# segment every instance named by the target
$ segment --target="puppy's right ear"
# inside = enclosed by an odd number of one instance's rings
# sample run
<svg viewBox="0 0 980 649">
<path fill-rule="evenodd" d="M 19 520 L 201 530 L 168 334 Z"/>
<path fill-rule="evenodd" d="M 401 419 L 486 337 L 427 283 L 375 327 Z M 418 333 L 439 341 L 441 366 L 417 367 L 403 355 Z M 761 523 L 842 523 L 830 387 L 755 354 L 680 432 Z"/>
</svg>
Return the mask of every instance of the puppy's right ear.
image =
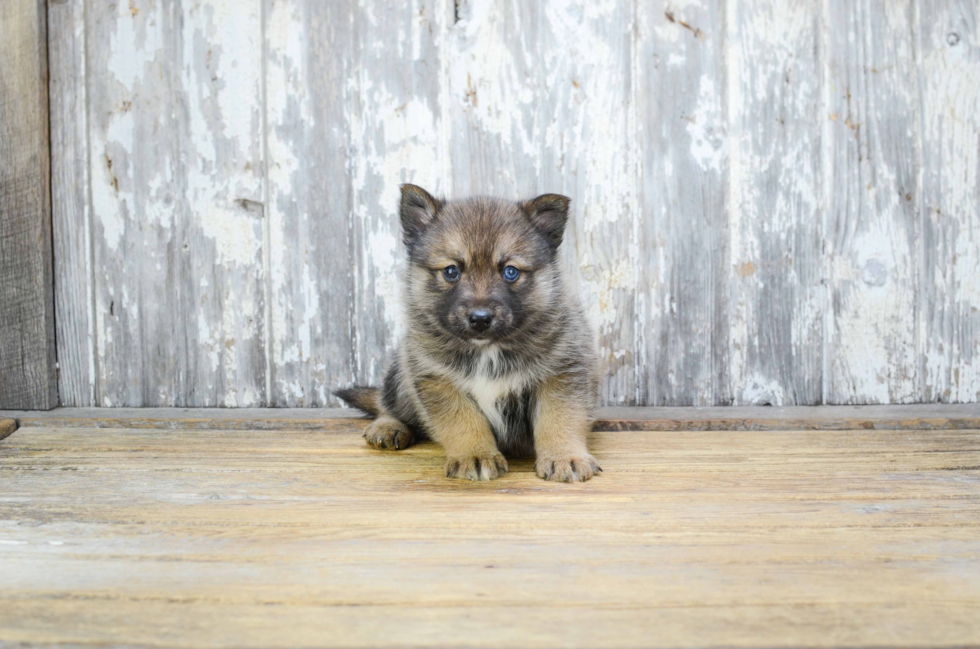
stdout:
<svg viewBox="0 0 980 649">
<path fill-rule="evenodd" d="M 563 238 L 563 234 L 568 217 L 570 198 L 555 194 L 546 194 L 521 204 L 532 223 L 540 233 L 544 235 L 555 249 L 559 247 Z"/>
<path fill-rule="evenodd" d="M 442 206 L 442 202 L 434 198 L 425 190 L 420 187 L 410 184 L 402 184 L 401 189 L 400 217 L 402 226 L 404 243 L 409 246 L 418 236 L 435 218 L 439 210 Z"/>
</svg>

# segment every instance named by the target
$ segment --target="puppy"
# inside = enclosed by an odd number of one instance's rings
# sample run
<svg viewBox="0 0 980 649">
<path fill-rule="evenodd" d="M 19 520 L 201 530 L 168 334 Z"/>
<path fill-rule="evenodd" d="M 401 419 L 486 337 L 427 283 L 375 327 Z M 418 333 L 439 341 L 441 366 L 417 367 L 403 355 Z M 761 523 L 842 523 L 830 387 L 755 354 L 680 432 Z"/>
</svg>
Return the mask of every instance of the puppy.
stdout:
<svg viewBox="0 0 980 649">
<path fill-rule="evenodd" d="M 558 253 L 568 215 L 569 198 L 551 193 L 523 203 L 482 197 L 456 201 L 437 200 L 419 186 L 402 185 L 400 215 L 409 264 L 405 285 L 408 331 L 380 389 L 359 386 L 334 392 L 347 403 L 377 418 L 364 432 L 368 443 L 375 448 L 400 450 L 428 437 L 446 449 L 446 476 L 485 481 L 503 476 L 509 468 L 505 456 L 536 456 L 535 471 L 542 479 L 567 482 L 586 481 L 602 471 L 585 443 L 598 393 L 598 376 L 593 339 L 578 300 L 566 290 L 559 267 Z"/>
</svg>

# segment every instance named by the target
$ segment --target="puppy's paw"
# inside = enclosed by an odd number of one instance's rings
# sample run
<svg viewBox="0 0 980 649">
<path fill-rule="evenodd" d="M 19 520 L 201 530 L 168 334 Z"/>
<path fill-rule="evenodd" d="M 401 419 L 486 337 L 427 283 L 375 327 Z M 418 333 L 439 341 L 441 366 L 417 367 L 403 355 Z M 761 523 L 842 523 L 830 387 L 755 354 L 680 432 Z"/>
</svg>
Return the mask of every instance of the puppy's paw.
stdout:
<svg viewBox="0 0 980 649">
<path fill-rule="evenodd" d="M 415 441 L 412 432 L 402 423 L 390 417 L 384 417 L 376 420 L 367 427 L 363 435 L 369 445 L 378 449 L 397 450 L 402 450 L 412 445 Z"/>
<path fill-rule="evenodd" d="M 492 480 L 502 476 L 508 472 L 508 464 L 503 455 L 498 452 L 484 454 L 475 454 L 471 456 L 451 457 L 446 460 L 446 476 L 452 478 L 460 478 L 472 480 Z"/>
<path fill-rule="evenodd" d="M 562 482 L 569 482 L 586 481 L 603 472 L 594 457 L 588 454 L 577 457 L 565 458 L 550 458 L 546 457 L 537 459 L 535 469 L 537 476 L 546 480 Z"/>
</svg>

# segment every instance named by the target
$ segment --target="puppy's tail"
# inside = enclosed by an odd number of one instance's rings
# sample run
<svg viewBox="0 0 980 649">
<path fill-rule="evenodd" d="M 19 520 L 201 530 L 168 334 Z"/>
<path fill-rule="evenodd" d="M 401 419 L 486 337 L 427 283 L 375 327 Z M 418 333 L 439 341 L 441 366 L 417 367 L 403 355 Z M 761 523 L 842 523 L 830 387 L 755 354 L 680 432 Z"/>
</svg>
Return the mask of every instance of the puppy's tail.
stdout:
<svg viewBox="0 0 980 649">
<path fill-rule="evenodd" d="M 374 387 L 354 386 L 353 387 L 334 391 L 333 394 L 338 397 L 349 405 L 363 411 L 372 417 L 377 417 L 380 411 L 379 396 L 379 389 Z"/>
</svg>

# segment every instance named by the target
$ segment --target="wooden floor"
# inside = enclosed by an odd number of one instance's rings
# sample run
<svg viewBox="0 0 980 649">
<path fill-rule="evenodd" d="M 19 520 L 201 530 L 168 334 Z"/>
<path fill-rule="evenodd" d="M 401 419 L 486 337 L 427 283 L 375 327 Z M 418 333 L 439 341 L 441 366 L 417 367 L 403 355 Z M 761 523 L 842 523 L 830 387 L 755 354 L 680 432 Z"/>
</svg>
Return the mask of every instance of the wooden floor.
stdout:
<svg viewBox="0 0 980 649">
<path fill-rule="evenodd" d="M 535 478 L 530 461 L 514 461 L 504 479 L 484 484 L 447 480 L 440 449 L 430 444 L 390 453 L 369 450 L 359 435 L 365 422 L 332 412 L 314 426 L 243 430 L 181 425 L 178 420 L 207 420 L 207 413 L 117 418 L 112 428 L 65 413 L 21 419 L 21 428 L 0 443 L 0 644 L 150 645 L 163 647 L 412 646 L 514 647 L 789 646 L 980 646 L 980 431 L 960 427 L 979 412 L 975 406 L 963 416 L 897 417 L 894 430 L 679 430 L 594 432 L 591 444 L 606 473 L 585 484 L 550 484 Z M 652 428 L 697 428 L 632 412 Z M 741 421 L 753 421 L 754 413 L 730 411 Z"/>
</svg>

